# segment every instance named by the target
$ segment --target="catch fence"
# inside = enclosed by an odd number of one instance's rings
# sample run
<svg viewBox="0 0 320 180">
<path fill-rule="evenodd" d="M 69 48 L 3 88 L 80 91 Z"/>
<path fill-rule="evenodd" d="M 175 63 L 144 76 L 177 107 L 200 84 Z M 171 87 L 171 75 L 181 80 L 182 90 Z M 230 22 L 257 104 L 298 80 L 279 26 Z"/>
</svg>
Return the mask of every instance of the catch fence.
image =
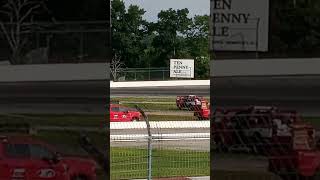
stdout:
<svg viewBox="0 0 320 180">
<path fill-rule="evenodd" d="M 169 102 L 151 103 L 142 103 L 135 102 L 131 104 L 139 104 L 138 109 L 143 109 L 142 114 L 147 114 L 140 121 L 126 122 L 111 122 L 110 129 L 111 153 L 111 179 L 115 180 L 120 179 L 144 179 L 167 178 L 195 177 L 204 176 L 209 178 L 209 164 L 210 158 L 209 154 L 210 146 L 210 135 L 209 130 L 210 122 L 207 120 L 199 120 L 194 117 L 193 111 L 186 110 L 179 110 L 176 105 Z M 128 101 L 123 101 L 119 100 L 120 106 L 134 108 Z M 123 112 L 127 111 L 127 108 L 122 108 Z M 150 127 L 147 125 L 149 120 Z"/>
<path fill-rule="evenodd" d="M 110 29 L 108 29 L 108 21 L 78 21 L 72 22 L 48 22 L 26 23 L 20 24 L 24 29 L 28 29 L 28 31 L 24 30 L 20 32 L 12 34 L 11 41 L 15 40 L 19 36 L 21 40 L 27 42 L 21 47 L 21 61 L 16 63 L 23 64 L 35 64 L 58 63 L 73 63 L 96 62 L 106 62 L 107 58 L 110 53 Z M 0 60 L 9 60 L 12 52 L 10 48 L 8 39 L 3 30 L 0 30 L 0 55 L 1 53 Z M 8 34 L 11 34 L 15 28 L 15 24 L 6 23 L 5 28 Z"/>
<path fill-rule="evenodd" d="M 117 77 L 117 79 L 112 78 L 113 81 L 161 81 L 177 79 L 199 79 L 196 74 L 192 76 L 193 72 L 190 70 L 171 70 L 168 68 L 162 67 L 158 67 L 160 68 L 127 68 L 120 71 L 122 72 L 118 72 Z M 116 71 L 114 70 L 110 69 L 112 70 L 110 71 Z M 175 71 L 180 71 L 178 72 Z M 171 76 L 170 74 L 171 71 Z"/>
<path fill-rule="evenodd" d="M 319 179 L 319 174 L 318 170 L 320 161 L 318 159 L 317 154 L 319 146 L 319 141 L 316 130 L 316 125 L 311 123 L 299 116 L 297 112 L 295 111 L 270 107 L 257 107 L 226 109 L 216 109 L 212 115 L 212 130 L 211 139 L 213 143 L 212 150 L 215 155 L 211 160 L 212 166 L 211 173 L 218 179 L 240 179 L 291 180 L 314 179 Z"/>
<path fill-rule="evenodd" d="M 170 70 L 167 68 L 163 68 L 159 67 L 161 68 L 127 68 L 121 72 L 120 71 L 118 76 L 117 81 L 150 81 L 165 80 L 169 80 L 170 78 Z"/>
</svg>

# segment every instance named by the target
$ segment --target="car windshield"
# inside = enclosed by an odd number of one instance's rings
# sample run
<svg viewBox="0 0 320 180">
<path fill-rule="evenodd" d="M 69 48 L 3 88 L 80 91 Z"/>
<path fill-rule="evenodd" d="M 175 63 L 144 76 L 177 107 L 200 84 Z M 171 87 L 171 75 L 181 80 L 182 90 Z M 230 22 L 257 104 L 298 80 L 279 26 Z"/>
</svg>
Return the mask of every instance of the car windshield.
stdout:
<svg viewBox="0 0 320 180">
<path fill-rule="evenodd" d="M 52 159 L 54 156 L 54 154 L 47 148 L 41 145 L 35 144 L 31 144 L 30 147 L 30 154 L 32 158 L 39 158 L 39 159 L 43 158 L 47 158 Z"/>
<path fill-rule="evenodd" d="M 135 108 L 128 108 L 128 111 L 137 111 L 137 109 Z"/>
<path fill-rule="evenodd" d="M 25 158 L 30 157 L 30 149 L 28 144 L 6 144 L 5 147 L 5 153 L 10 157 L 14 157 Z"/>
</svg>

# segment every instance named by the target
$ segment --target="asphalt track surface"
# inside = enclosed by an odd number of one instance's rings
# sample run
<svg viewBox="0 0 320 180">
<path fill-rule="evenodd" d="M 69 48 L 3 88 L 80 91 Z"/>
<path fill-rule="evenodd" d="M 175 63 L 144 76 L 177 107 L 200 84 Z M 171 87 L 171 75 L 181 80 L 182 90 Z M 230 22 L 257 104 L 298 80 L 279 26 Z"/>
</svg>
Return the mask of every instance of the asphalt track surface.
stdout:
<svg viewBox="0 0 320 180">
<path fill-rule="evenodd" d="M 296 110 L 303 115 L 308 116 L 320 116 L 320 76 L 283 76 L 279 77 L 233 77 L 211 78 L 211 93 L 213 94 L 212 103 L 214 107 L 233 107 L 257 105 L 270 106 L 275 106 L 283 108 L 292 109 Z"/>
<path fill-rule="evenodd" d="M 62 82 L 36 82 L 0 83 L 0 112 L 3 113 L 71 113 L 83 113 L 104 114 L 109 92 L 109 83 L 106 81 L 64 81 Z"/>
<path fill-rule="evenodd" d="M 125 96 L 129 97 L 136 96 L 172 96 L 192 94 L 206 96 L 212 96 L 211 101 L 212 107 L 223 107 L 227 108 L 249 106 L 255 105 L 260 106 L 274 106 L 282 108 L 297 110 L 301 115 L 308 116 L 320 116 L 320 76 L 271 76 L 265 77 L 259 76 L 261 77 L 227 77 L 211 78 L 211 88 L 207 86 L 190 86 L 186 87 L 182 86 L 176 87 L 155 87 L 133 88 L 114 88 L 110 90 L 111 96 Z"/>
<path fill-rule="evenodd" d="M 105 113 L 105 106 L 110 92 L 112 96 L 173 96 L 189 94 L 193 94 L 209 96 L 209 86 L 201 87 L 173 87 L 151 88 L 131 88 L 109 89 L 109 83 L 106 81 L 66 81 L 62 82 L 34 82 L 0 83 L 0 112 L 3 113 L 86 113 Z"/>
<path fill-rule="evenodd" d="M 206 96 L 213 95 L 212 101 L 213 107 L 234 107 L 256 105 L 269 105 L 298 110 L 301 114 L 311 116 L 320 116 L 320 76 L 294 76 L 284 77 L 227 77 L 211 78 L 211 89 L 207 86 L 190 86 L 168 87 L 119 88 L 115 88 L 109 89 L 109 83 L 106 81 L 80 81 L 58 82 L 48 82 L 0 83 L 0 112 L 5 113 L 23 112 L 42 113 L 105 113 L 105 107 L 109 93 L 113 96 L 127 96 L 131 97 L 140 96 L 156 96 L 163 97 L 192 94 Z"/>
<path fill-rule="evenodd" d="M 118 97 L 123 97 L 142 96 L 157 96 L 161 97 L 166 96 L 171 96 L 186 95 L 193 94 L 201 96 L 210 96 L 210 87 L 208 86 L 179 86 L 175 87 L 151 87 L 131 88 L 111 88 L 110 94 L 112 98 L 113 96 Z"/>
</svg>

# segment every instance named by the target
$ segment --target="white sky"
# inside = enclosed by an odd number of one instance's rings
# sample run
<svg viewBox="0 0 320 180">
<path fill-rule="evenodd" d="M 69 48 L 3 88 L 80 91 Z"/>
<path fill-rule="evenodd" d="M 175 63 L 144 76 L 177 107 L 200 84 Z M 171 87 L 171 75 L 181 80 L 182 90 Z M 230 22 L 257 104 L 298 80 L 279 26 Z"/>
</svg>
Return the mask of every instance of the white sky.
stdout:
<svg viewBox="0 0 320 180">
<path fill-rule="evenodd" d="M 209 15 L 210 11 L 210 0 L 124 0 L 125 3 L 127 7 L 131 4 L 140 6 L 142 8 L 146 11 L 144 18 L 149 21 L 156 21 L 157 19 L 157 14 L 162 10 L 166 10 L 170 8 L 177 9 L 189 8 L 189 14 L 192 18 L 195 15 L 202 15 L 206 14 Z"/>
</svg>

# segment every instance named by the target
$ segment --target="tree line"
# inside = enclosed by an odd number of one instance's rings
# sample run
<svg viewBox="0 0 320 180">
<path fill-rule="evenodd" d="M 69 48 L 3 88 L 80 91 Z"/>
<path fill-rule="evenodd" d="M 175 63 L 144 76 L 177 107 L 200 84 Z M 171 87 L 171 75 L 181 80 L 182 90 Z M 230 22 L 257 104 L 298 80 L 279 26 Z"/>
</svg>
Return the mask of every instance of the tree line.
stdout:
<svg viewBox="0 0 320 180">
<path fill-rule="evenodd" d="M 208 37 L 209 33 L 209 15 L 197 15 L 191 18 L 189 16 L 189 9 L 173 9 L 163 10 L 158 13 L 158 19 L 154 22 L 148 22 L 143 17 L 146 12 L 144 9 L 136 5 L 130 5 L 127 9 L 123 0 L 113 0 L 111 3 L 112 40 L 113 56 L 120 58 L 122 63 L 129 68 L 169 67 L 169 60 L 177 58 L 191 59 L 195 59 L 195 76 L 199 79 L 205 79 L 209 77 L 209 41 Z"/>
</svg>

